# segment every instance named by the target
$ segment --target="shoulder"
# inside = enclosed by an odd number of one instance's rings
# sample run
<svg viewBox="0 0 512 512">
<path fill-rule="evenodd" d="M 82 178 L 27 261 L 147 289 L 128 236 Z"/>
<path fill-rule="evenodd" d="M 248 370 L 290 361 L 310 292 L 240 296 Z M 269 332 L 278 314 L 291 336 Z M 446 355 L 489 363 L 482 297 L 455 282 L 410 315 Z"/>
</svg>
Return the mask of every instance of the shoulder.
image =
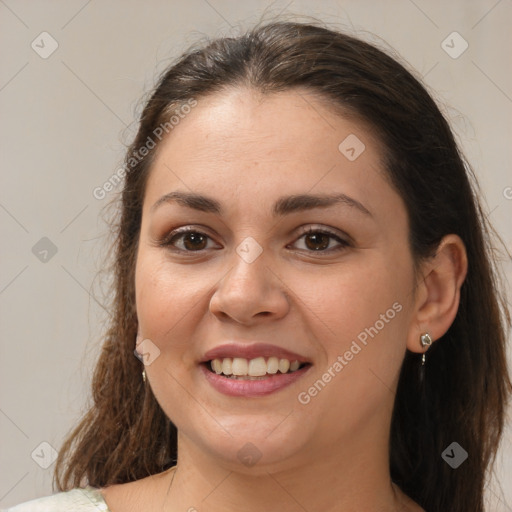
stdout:
<svg viewBox="0 0 512 512">
<path fill-rule="evenodd" d="M 100 489 L 102 495 L 105 501 L 111 508 L 111 510 L 122 510 L 126 512 L 134 512 L 150 511 L 160 509 L 165 499 L 172 481 L 172 475 L 177 466 L 174 466 L 161 473 L 154 474 L 144 478 L 120 484 L 112 484 Z"/>
<path fill-rule="evenodd" d="M 34 499 L 4 510 L 4 512 L 96 512 L 100 511 L 105 512 L 110 512 L 99 490 L 92 487 L 85 488 L 76 488 L 68 491 L 60 492 L 50 496 Z"/>
</svg>

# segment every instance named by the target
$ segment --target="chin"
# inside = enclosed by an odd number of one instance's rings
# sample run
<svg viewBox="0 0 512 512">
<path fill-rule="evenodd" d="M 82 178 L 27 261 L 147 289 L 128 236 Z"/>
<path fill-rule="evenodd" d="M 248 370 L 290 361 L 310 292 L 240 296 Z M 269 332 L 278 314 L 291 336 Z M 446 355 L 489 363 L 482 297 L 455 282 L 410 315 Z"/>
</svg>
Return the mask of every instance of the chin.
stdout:
<svg viewBox="0 0 512 512">
<path fill-rule="evenodd" d="M 214 429 L 217 434 L 204 438 L 204 432 L 198 432 L 190 437 L 196 440 L 196 444 L 201 446 L 201 451 L 208 454 L 227 470 L 245 474 L 257 475 L 284 470 L 290 467 L 295 463 L 304 463 L 304 454 L 308 452 L 308 434 L 305 430 L 304 425 L 290 423 L 294 414 L 287 416 L 271 417 L 264 415 L 256 420 L 254 415 L 242 418 L 231 417 L 229 423 L 220 418 L 219 421 L 226 429 L 219 435 L 218 429 Z M 285 427 L 287 420 L 290 424 Z"/>
</svg>

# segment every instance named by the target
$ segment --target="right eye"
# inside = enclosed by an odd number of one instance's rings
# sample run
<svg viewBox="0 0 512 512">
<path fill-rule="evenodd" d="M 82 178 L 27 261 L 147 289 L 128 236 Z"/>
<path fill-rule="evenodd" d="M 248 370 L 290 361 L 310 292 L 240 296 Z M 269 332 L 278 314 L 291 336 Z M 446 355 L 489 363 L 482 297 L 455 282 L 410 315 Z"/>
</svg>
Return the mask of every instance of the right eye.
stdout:
<svg viewBox="0 0 512 512">
<path fill-rule="evenodd" d="M 199 252 L 206 249 L 205 244 L 210 237 L 206 234 L 192 227 L 184 227 L 173 231 L 159 244 L 162 246 L 169 247 L 173 250 L 184 252 Z M 176 247 L 176 241 L 182 241 L 182 247 Z"/>
</svg>

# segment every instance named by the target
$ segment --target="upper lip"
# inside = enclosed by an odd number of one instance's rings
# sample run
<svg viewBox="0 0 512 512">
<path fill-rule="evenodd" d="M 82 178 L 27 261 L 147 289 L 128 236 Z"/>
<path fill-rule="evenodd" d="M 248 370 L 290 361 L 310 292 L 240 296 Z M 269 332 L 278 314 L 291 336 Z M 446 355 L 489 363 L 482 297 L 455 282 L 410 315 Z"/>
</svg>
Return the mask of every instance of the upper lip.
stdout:
<svg viewBox="0 0 512 512">
<path fill-rule="evenodd" d="M 268 358 L 271 357 L 283 358 L 292 361 L 298 361 L 301 363 L 305 363 L 309 362 L 307 358 L 292 351 L 274 345 L 263 343 L 246 343 L 228 343 L 217 346 L 206 352 L 200 362 L 203 363 L 215 359 L 232 358 L 236 357 L 240 358 L 253 359 L 260 357 Z"/>
</svg>

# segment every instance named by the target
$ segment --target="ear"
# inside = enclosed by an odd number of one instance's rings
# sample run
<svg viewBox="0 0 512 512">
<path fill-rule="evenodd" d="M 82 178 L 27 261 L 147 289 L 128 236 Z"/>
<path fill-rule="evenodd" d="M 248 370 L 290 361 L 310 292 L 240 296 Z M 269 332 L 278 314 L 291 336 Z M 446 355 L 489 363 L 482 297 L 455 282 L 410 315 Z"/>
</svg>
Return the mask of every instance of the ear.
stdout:
<svg viewBox="0 0 512 512">
<path fill-rule="evenodd" d="M 466 250 L 464 244 L 459 236 L 451 234 L 446 236 L 441 240 L 435 255 L 424 264 L 421 269 L 421 277 L 417 286 L 412 322 L 407 341 L 407 348 L 413 352 L 420 353 L 425 351 L 420 342 L 420 336 L 425 333 L 429 333 L 434 342 L 445 334 L 455 319 L 460 301 L 460 289 L 466 277 L 468 264 Z"/>
</svg>

